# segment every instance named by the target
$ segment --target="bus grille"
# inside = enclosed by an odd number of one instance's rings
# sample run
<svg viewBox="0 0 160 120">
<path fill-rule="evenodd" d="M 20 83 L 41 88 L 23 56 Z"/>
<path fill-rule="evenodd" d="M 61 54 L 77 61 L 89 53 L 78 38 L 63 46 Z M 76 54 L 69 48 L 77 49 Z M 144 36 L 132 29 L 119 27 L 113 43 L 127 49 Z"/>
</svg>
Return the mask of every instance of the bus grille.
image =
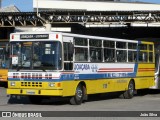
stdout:
<svg viewBox="0 0 160 120">
<path fill-rule="evenodd" d="M 24 87 L 42 87 L 42 82 L 21 82 L 21 86 Z"/>
</svg>

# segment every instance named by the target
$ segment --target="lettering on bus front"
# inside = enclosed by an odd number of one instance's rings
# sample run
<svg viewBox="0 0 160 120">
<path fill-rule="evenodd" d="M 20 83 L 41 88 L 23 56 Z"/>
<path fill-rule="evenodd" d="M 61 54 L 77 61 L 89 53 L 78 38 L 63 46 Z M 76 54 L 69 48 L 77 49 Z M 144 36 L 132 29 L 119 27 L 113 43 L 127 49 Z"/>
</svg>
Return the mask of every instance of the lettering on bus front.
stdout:
<svg viewBox="0 0 160 120">
<path fill-rule="evenodd" d="M 20 37 L 20 39 L 49 39 L 49 34 L 21 34 Z"/>
</svg>

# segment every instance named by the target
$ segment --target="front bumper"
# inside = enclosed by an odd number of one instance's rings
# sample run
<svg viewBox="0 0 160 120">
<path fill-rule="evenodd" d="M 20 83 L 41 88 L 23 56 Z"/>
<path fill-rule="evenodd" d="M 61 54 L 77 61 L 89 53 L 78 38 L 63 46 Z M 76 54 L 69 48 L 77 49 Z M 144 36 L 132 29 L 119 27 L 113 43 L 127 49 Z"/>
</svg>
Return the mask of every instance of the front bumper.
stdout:
<svg viewBox="0 0 160 120">
<path fill-rule="evenodd" d="M 60 89 L 53 90 L 49 90 L 41 89 L 43 90 L 35 89 L 12 89 L 14 88 L 10 89 L 8 87 L 7 92 L 7 94 L 14 95 L 35 95 L 50 96 L 63 96 L 63 92 L 62 91 L 64 90 Z"/>
</svg>

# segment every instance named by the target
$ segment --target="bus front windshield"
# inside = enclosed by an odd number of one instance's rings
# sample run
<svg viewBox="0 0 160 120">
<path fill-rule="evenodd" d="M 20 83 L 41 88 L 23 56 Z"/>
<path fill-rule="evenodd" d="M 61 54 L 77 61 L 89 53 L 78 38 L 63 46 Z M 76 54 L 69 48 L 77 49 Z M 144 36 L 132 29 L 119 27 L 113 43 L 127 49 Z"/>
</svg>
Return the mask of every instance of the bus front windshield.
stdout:
<svg viewBox="0 0 160 120">
<path fill-rule="evenodd" d="M 12 43 L 11 54 L 12 52 L 11 56 L 12 60 L 11 61 L 12 69 L 18 69 L 16 70 L 23 69 L 27 69 L 52 70 L 61 70 L 62 68 L 62 51 L 61 43 L 57 41 L 53 41 L 55 42 L 14 42 Z"/>
</svg>

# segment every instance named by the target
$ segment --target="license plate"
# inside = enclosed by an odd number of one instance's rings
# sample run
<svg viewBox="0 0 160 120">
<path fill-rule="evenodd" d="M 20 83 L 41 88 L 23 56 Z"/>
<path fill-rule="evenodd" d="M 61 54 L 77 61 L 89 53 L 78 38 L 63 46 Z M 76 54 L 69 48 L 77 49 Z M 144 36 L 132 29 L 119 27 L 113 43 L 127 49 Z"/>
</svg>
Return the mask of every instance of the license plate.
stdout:
<svg viewBox="0 0 160 120">
<path fill-rule="evenodd" d="M 28 94 L 33 94 L 31 95 L 35 94 L 35 91 L 28 90 L 27 93 Z"/>
</svg>

